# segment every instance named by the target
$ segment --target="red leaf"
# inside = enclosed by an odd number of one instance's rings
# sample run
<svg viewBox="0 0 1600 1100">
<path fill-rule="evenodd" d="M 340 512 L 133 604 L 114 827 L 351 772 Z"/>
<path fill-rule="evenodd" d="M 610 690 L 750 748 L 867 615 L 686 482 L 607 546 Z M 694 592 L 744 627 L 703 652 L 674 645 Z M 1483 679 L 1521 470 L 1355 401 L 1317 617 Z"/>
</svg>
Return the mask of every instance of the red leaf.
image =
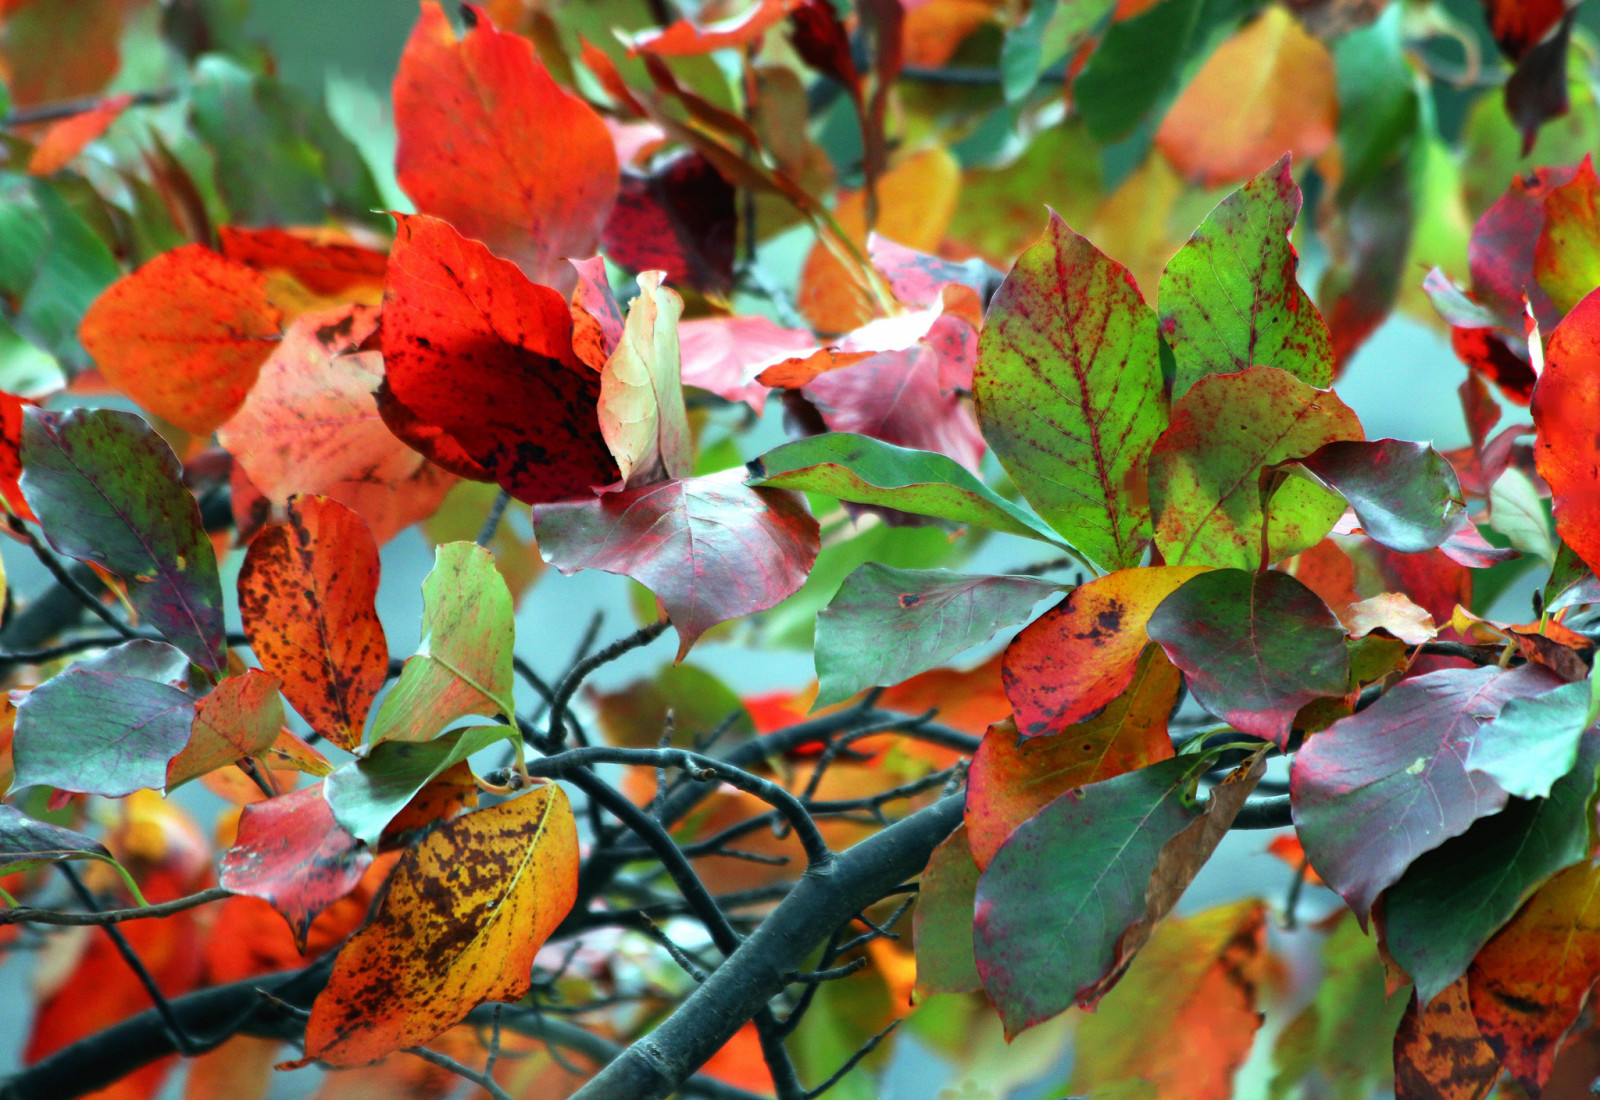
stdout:
<svg viewBox="0 0 1600 1100">
<path fill-rule="evenodd" d="M 20 451 L 23 428 L 23 408 L 35 402 L 0 391 L 0 498 L 7 509 L 20 518 L 37 523 L 37 518 L 28 505 L 20 489 L 19 480 L 22 470 Z"/>
<path fill-rule="evenodd" d="M 760 316 L 739 317 L 731 316 L 692 320 L 679 323 L 679 334 L 683 382 L 716 394 L 730 401 L 745 401 L 759 414 L 770 388 L 755 379 L 764 369 L 816 349 L 815 337 L 807 330 L 782 328 L 767 318 Z"/>
<path fill-rule="evenodd" d="M 52 125 L 35 147 L 28 165 L 28 174 L 36 176 L 49 176 L 63 168 L 89 144 L 99 138 L 122 113 L 133 100 L 130 94 L 109 97 L 90 110 L 71 116 Z"/>
<path fill-rule="evenodd" d="M 1600 563 L 1600 482 L 1595 473 L 1600 460 L 1600 441 L 1594 428 L 1600 421 L 1600 294 L 1591 293 L 1563 320 L 1550 337 L 1545 369 L 1533 393 L 1532 411 L 1537 431 L 1535 454 L 1538 471 L 1552 489 L 1554 518 L 1560 538 L 1593 569 Z"/>
<path fill-rule="evenodd" d="M 942 453 L 976 471 L 986 447 L 969 408 L 957 394 L 942 389 L 940 358 L 931 348 L 917 346 L 903 351 L 880 353 L 860 363 L 819 375 L 801 391 L 817 408 L 830 431 L 867 435 L 899 446 Z"/>
<path fill-rule="evenodd" d="M 1524 294 L 1542 328 L 1551 329 L 1561 319 L 1534 275 L 1537 246 L 1545 221 L 1545 199 L 1551 191 L 1572 181 L 1577 171 L 1577 166 L 1535 169 L 1530 176 L 1515 176 L 1508 189 L 1478 220 L 1469 239 L 1468 256 L 1474 296 L 1498 315 L 1503 326 L 1514 333 L 1523 331 Z"/>
<path fill-rule="evenodd" d="M 779 23 L 799 4 L 800 0 L 760 0 L 757 4 L 741 15 L 711 23 L 698 25 L 686 19 L 680 19 L 664 29 L 647 31 L 634 36 L 632 46 L 633 52 L 644 51 L 663 56 L 687 56 L 709 53 L 715 50 L 740 47 L 753 43 Z"/>
<path fill-rule="evenodd" d="M 389 262 L 383 333 L 387 381 L 396 400 L 425 424 L 447 433 L 517 499 L 536 504 L 585 495 L 616 480 L 620 474 L 602 436 L 596 411 L 601 377 L 577 358 L 572 345 L 572 321 L 567 301 L 550 287 L 533 284 L 513 265 L 436 218 L 402 215 Z"/>
<path fill-rule="evenodd" d="M 572 261 L 579 278 L 572 297 L 573 341 L 574 349 L 579 359 L 596 371 L 601 371 L 621 340 L 625 322 L 622 310 L 610 288 L 604 258 L 595 257 L 581 261 Z"/>
<path fill-rule="evenodd" d="M 255 229 L 225 226 L 220 229 L 220 247 L 223 255 L 263 272 L 282 271 L 290 275 L 309 291 L 321 296 L 348 296 L 373 304 L 381 295 L 387 258 L 384 253 L 322 231 L 293 231 L 273 228 Z"/>
<path fill-rule="evenodd" d="M 708 291 L 725 292 L 732 287 L 736 229 L 735 190 L 703 155 L 688 149 L 653 167 L 649 174 L 624 173 L 620 193 L 604 230 L 602 243 L 608 257 L 621 266 L 636 271 L 663 270 L 669 281 Z"/>
<path fill-rule="evenodd" d="M 80 325 L 80 339 L 108 381 L 148 411 L 196 435 L 208 435 L 237 411 L 278 340 L 281 313 L 268 302 L 265 277 L 242 264 L 225 258 L 200 245 L 187 245 L 161 255 L 110 286 L 91 306 Z"/>
<path fill-rule="evenodd" d="M 337 824 L 318 784 L 243 808 L 236 845 L 222 855 L 220 885 L 235 893 L 258 897 L 270 903 L 288 922 L 300 951 L 307 949 L 307 933 L 317 915 L 356 888 L 373 856 Z"/>
<path fill-rule="evenodd" d="M 396 170 L 399 182 L 421 212 L 447 220 L 464 235 L 481 241 L 494 253 L 515 263 L 531 280 L 569 290 L 575 278 L 564 258 L 591 256 L 618 192 L 618 166 L 611 136 L 600 116 L 581 100 L 556 85 L 527 38 L 496 30 L 476 5 L 462 6 L 471 29 L 458 41 L 439 3 L 427 0 L 400 61 L 393 92 L 398 140 Z"/>
<path fill-rule="evenodd" d="M 632 577 L 657 595 L 680 635 L 679 660 L 702 633 L 723 621 L 770 608 L 799 589 L 818 553 L 818 527 L 798 493 L 746 487 L 743 468 L 707 476 L 666 482 L 583 501 L 545 505 L 535 510 L 535 531 L 545 558 L 567 575 L 588 567 Z"/>
<path fill-rule="evenodd" d="M 1483 0 L 1491 32 L 1504 55 L 1513 60 L 1519 60 L 1549 35 L 1564 16 L 1570 4 L 1565 0 Z"/>
</svg>

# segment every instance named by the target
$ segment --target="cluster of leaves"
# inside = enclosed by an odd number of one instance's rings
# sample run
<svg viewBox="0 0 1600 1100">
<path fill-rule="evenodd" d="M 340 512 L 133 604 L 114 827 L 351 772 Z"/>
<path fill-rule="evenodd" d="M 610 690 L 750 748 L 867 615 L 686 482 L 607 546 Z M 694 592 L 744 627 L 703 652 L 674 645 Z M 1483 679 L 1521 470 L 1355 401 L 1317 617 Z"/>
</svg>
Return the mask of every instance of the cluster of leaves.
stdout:
<svg viewBox="0 0 1600 1100">
<path fill-rule="evenodd" d="M 1274 1096 L 1302 1086 L 1418 1097 L 1482 1097 L 1506 1074 L 1531 1096 L 1580 1069 L 1600 967 L 1594 604 L 1600 604 L 1600 178 L 1583 152 L 1600 145 L 1594 88 L 1567 72 L 1577 13 L 1563 4 L 1484 4 L 1509 76 L 1441 137 L 1444 43 L 1480 34 L 1441 10 L 1345 0 L 1036 0 L 1032 3 L 768 0 L 640 31 L 628 5 L 422 7 L 393 80 L 394 181 L 413 211 L 388 215 L 383 173 L 322 106 L 278 80 L 221 3 L 0 2 L 0 51 L 11 99 L 0 186 L 0 492 L 13 542 L 39 556 L 74 603 L 39 596 L 0 630 L 15 683 L 0 740 L 0 857 L 7 897 L 49 898 L 46 868 L 133 909 L 108 915 L 16 906 L 0 925 L 134 922 L 76 945 L 35 1020 L 26 1059 L 95 1059 L 95 1036 L 153 1003 L 196 1097 L 264 1090 L 285 1037 L 337 1074 L 320 1095 L 447 1094 L 459 1073 L 494 1095 L 567 1095 L 595 1064 L 695 1003 L 686 988 L 717 966 L 741 974 L 741 932 L 807 897 L 785 859 L 826 868 L 890 819 L 963 810 L 916 891 L 913 953 L 890 932 L 901 875 L 846 908 L 869 932 L 818 925 L 808 962 L 701 1028 L 702 1056 L 669 1050 L 675 1086 L 811 1096 L 857 1066 L 916 996 L 996 1010 L 1007 1038 L 1084 1007 L 1070 1087 L 1222 1097 L 1254 1045 L 1275 967 L 1263 901 L 1169 915 L 1231 828 L 1280 826 L 1299 874 L 1344 900 L 1321 930 L 1326 975 L 1274 1049 Z M 1394 308 L 1437 311 L 1463 364 L 1466 448 L 1372 438 L 1332 386 L 1342 366 Z M 542 566 L 622 574 L 645 590 L 639 631 L 547 681 L 515 656 L 514 606 Z M 290 1035 L 186 1036 L 169 1002 L 197 988 L 292 972 L 315 985 Z M 746 701 L 683 658 L 735 618 L 751 643 L 813 645 L 816 686 Z M 437 546 L 416 652 L 397 662 L 378 616 L 379 547 L 417 523 Z M 586 675 L 672 626 L 678 662 L 623 692 L 588 697 L 608 744 L 592 744 L 573 710 Z M 219 859 L 166 793 L 196 780 L 231 801 Z M 1042 543 L 1051 560 L 1003 575 L 945 569 L 1004 539 Z M 179 91 L 108 93 L 122 49 L 154 51 Z M 1530 623 L 1484 617 L 1523 569 L 1549 568 Z M 754 456 L 743 433 L 780 402 L 791 441 Z M 630 929 L 648 946 L 581 953 L 563 943 L 595 928 Z M 117 1096 L 153 1096 L 168 1069 L 157 1061 L 122 1077 Z M 710 948 L 684 950 L 653 919 L 683 914 Z M 1022 630 L 976 669 L 945 667 L 1012 626 Z M 1293 240 L 1327 256 L 1314 303 Z M 579 1027 L 555 1037 L 540 1014 L 563 999 Z M 237 565 L 238 633 L 229 633 L 222 579 Z M 1303 186 L 1318 202 L 1318 233 L 1302 226 Z M 1502 428 L 1500 398 L 1533 418 Z M 633 768 L 618 790 L 595 766 Z"/>
</svg>

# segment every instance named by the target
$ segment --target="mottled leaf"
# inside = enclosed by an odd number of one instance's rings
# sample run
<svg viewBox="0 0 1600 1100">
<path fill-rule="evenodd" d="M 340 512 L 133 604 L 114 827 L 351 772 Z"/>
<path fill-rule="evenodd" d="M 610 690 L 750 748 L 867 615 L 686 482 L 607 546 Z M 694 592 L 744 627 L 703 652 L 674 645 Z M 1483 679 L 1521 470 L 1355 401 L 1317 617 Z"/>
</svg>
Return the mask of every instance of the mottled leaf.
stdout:
<svg viewBox="0 0 1600 1100">
<path fill-rule="evenodd" d="M 575 823 L 564 792 L 552 783 L 502 804 L 459 817 L 439 827 L 403 855 L 370 922 L 341 950 L 326 989 L 318 996 L 307 1024 L 306 1055 L 335 1066 L 364 1065 L 397 1050 L 427 1042 L 486 1001 L 514 1002 L 529 992 L 534 957 L 576 899 L 578 848 Z"/>
<path fill-rule="evenodd" d="M 1479 819 L 1463 834 L 1422 855 L 1383 896 L 1384 943 L 1391 957 L 1413 978 L 1419 999 L 1426 1004 L 1464 974 L 1479 950 L 1538 887 L 1556 873 L 1589 855 L 1590 809 L 1600 759 L 1600 736 L 1585 737 L 1577 764 L 1549 789 L 1549 798 L 1513 799 L 1501 813 Z"/>
<path fill-rule="evenodd" d="M 469 30 L 459 41 L 439 3 L 427 0 L 400 60 L 394 84 L 394 110 L 398 141 L 395 173 L 419 211 L 447 221 L 463 235 L 484 243 L 489 251 L 516 264 L 532 281 L 568 291 L 576 279 L 565 258 L 592 256 L 618 191 L 618 165 L 611 136 L 602 118 L 581 99 L 556 85 L 528 38 L 497 30 L 478 6 L 466 6 Z"/>
<path fill-rule="evenodd" d="M 921 877 L 913 924 L 918 990 L 924 993 L 970 993 L 981 989 L 973 948 L 973 915 L 979 871 L 968 846 L 966 827 L 962 825 L 935 849 Z"/>
<path fill-rule="evenodd" d="M 1311 737 L 1294 759 L 1290 780 L 1294 822 L 1313 866 L 1364 920 L 1378 893 L 1394 882 L 1419 855 L 1466 831 L 1475 820 L 1503 808 L 1508 794 L 1485 776 L 1470 771 L 1465 761 L 1483 725 L 1494 718 L 1508 699 L 1539 695 L 1561 684 L 1559 678 L 1541 666 L 1532 663 L 1508 671 L 1496 668 L 1446 669 L 1403 680 L 1371 706 Z"/>
<path fill-rule="evenodd" d="M 777 447 L 750 463 L 751 484 L 823 493 L 843 501 L 880 506 L 1037 539 L 1063 547 L 1059 537 L 1035 517 L 988 488 L 971 471 L 945 455 L 893 446 L 864 436 L 830 432 Z"/>
<path fill-rule="evenodd" d="M 447 433 L 514 496 L 531 504 L 583 495 L 615 481 L 619 474 L 601 433 L 595 409 L 601 392 L 601 377 L 577 358 L 572 345 L 572 320 L 568 303 L 555 290 L 530 282 L 515 266 L 436 218 L 402 215 L 387 269 L 383 332 L 386 379 L 394 398 L 416 418 Z"/>
<path fill-rule="evenodd" d="M 513 726 L 499 725 L 452 730 L 428 742 L 386 741 L 374 745 L 370 753 L 335 770 L 324 783 L 324 795 L 341 827 L 363 842 L 374 846 L 389 824 L 424 787 L 451 768 L 489 746 L 518 736 Z"/>
<path fill-rule="evenodd" d="M 306 946 L 306 936 L 317 915 L 355 889 L 372 860 L 372 854 L 336 823 L 319 783 L 243 808 L 235 845 L 221 855 L 219 882 L 227 890 L 265 900 L 286 919 L 302 953 Z"/>
<path fill-rule="evenodd" d="M 1348 688 L 1349 668 L 1345 628 L 1320 597 L 1290 575 L 1274 570 L 1257 573 L 1232 568 L 1204 572 L 1173 592 L 1153 612 L 1147 626 L 1149 636 L 1186 675 L 1189 688 L 1200 705 L 1241 732 L 1269 739 L 1285 750 L 1295 712 L 1314 699 L 1345 694 Z"/>
<path fill-rule="evenodd" d="M 870 686 L 891 686 L 942 663 L 989 639 L 999 630 L 1026 620 L 1039 600 L 1061 593 L 1063 585 L 1028 577 L 955 574 L 944 570 L 901 570 L 869 562 L 848 576 L 826 609 L 818 614 L 814 656 L 820 683 L 816 706 L 841 702 Z"/>
<path fill-rule="evenodd" d="M 974 376 L 974 398 L 984 436 L 1022 493 L 1046 521 L 1102 568 L 1110 570 L 1137 565 L 1150 531 L 1142 487 L 1149 448 L 1165 426 L 1156 319 L 1125 268 L 1107 257 L 1053 213 L 1044 237 L 1023 254 L 990 303 Z"/>
<path fill-rule="evenodd" d="M 253 229 L 237 226 L 223 226 L 218 231 L 221 254 L 238 261 L 269 276 L 269 287 L 272 275 L 287 275 L 314 295 L 374 305 L 381 301 L 387 257 L 384 252 L 355 243 L 353 239 L 336 231 L 316 230 Z"/>
<path fill-rule="evenodd" d="M 1500 1061 L 1480 1033 L 1470 1008 L 1466 981 L 1461 979 L 1424 1007 L 1410 999 L 1394 1040 L 1395 1100 L 1480 1100 L 1487 1095 L 1500 1075 Z"/>
<path fill-rule="evenodd" d="M 1555 309 L 1564 315 L 1600 284 L 1600 178 L 1596 174 L 1591 157 L 1586 157 L 1571 181 L 1550 190 L 1544 201 L 1544 219 L 1535 249 L 1533 271 L 1538 283 L 1548 294 Z"/>
<path fill-rule="evenodd" d="M 128 599 L 142 617 L 211 674 L 219 676 L 223 669 L 223 608 L 215 553 L 203 527 L 196 498 L 182 484 L 179 462 L 169 446 L 141 417 L 122 411 L 78 409 L 56 415 L 33 407 L 24 411 L 21 490 L 56 551 L 108 570 L 128 582 Z"/>
<path fill-rule="evenodd" d="M 1205 375 L 1174 405 L 1171 424 L 1155 445 L 1150 461 L 1150 499 L 1156 521 L 1155 542 L 1168 564 L 1204 564 L 1253 569 L 1267 561 L 1277 561 L 1315 545 L 1333 528 L 1345 506 L 1337 496 L 1303 478 L 1290 478 L 1272 495 L 1266 516 L 1268 545 L 1263 555 L 1260 474 L 1264 468 L 1307 456 L 1328 442 L 1363 438 L 1361 426 L 1354 413 L 1330 390 L 1317 390 L 1276 367 L 1259 366 L 1233 373 Z"/>
<path fill-rule="evenodd" d="M 601 371 L 601 388 L 597 412 L 600 430 L 618 466 L 625 486 L 633 489 L 671 478 L 687 477 L 693 470 L 693 444 L 683 398 L 677 328 L 684 303 L 676 293 L 662 287 L 659 271 L 639 275 L 640 294 L 633 300 L 618 344 Z"/>
<path fill-rule="evenodd" d="M 860 362 L 821 374 L 804 387 L 803 393 L 832 433 L 861 435 L 906 448 L 944 454 L 970 470 L 978 470 L 984 453 L 984 441 L 962 396 L 944 383 L 944 362 L 933 347 L 918 345 L 873 355 Z"/>
<path fill-rule="evenodd" d="M 779 489 L 747 487 L 743 482 L 744 470 L 734 470 L 609 494 L 594 500 L 541 506 L 535 510 L 535 529 L 544 558 L 566 574 L 592 568 L 632 577 L 656 594 L 678 632 L 680 660 L 700 635 L 717 623 L 772 607 L 795 592 L 803 582 L 818 552 L 818 527 L 799 495 Z"/>
<path fill-rule="evenodd" d="M 1161 329 L 1177 363 L 1172 395 L 1181 398 L 1202 375 L 1238 372 L 1253 366 L 1274 366 L 1319 389 L 1331 384 L 1333 359 L 1328 328 L 1297 280 L 1298 256 L 1289 239 L 1301 207 L 1301 193 L 1289 172 L 1289 157 L 1285 156 L 1218 205 L 1166 266 L 1160 289 Z"/>
<path fill-rule="evenodd" d="M 1156 607 L 1178 587 L 1204 571 L 1205 567 L 1150 567 L 1119 571 L 1081 585 L 1018 634 L 1004 652 L 1002 673 L 1006 694 L 1014 709 L 1019 732 L 1027 738 L 1047 734 L 1088 718 L 1122 694 L 1132 681 L 1140 655 L 1149 642 L 1145 624 Z"/>
<path fill-rule="evenodd" d="M 285 716 L 279 692 L 281 684 L 277 677 L 256 669 L 246 669 L 242 674 L 225 679 L 199 703 L 188 743 L 167 767 L 165 788 L 168 792 L 186 782 L 248 757 L 261 757 L 277 743 L 284 732 Z"/>
<path fill-rule="evenodd" d="M 268 302 L 265 276 L 194 243 L 160 255 L 108 288 L 91 306 L 80 327 L 80 339 L 108 381 L 148 411 L 196 435 L 208 435 L 235 412 L 256 380 L 258 369 L 273 350 L 280 332 L 281 313 Z"/>
<path fill-rule="evenodd" d="M 327 497 L 301 496 L 289 500 L 287 525 L 268 527 L 253 540 L 238 578 L 240 613 L 246 635 L 261 666 L 282 681 L 283 692 L 316 732 L 347 751 L 360 745 L 368 712 L 387 675 L 389 651 L 376 606 L 380 567 L 378 552 L 360 516 Z"/>
<path fill-rule="evenodd" d="M 1533 392 L 1532 412 L 1537 431 L 1534 450 L 1538 471 L 1552 490 L 1554 519 L 1560 538 L 1594 570 L 1600 563 L 1600 483 L 1594 472 L 1600 461 L 1600 439 L 1595 438 L 1594 425 L 1600 422 L 1600 294 L 1590 293 L 1561 321 L 1549 338 L 1545 367 Z"/>
<path fill-rule="evenodd" d="M 1465 507 L 1456 473 L 1447 460 L 1429 444 L 1383 439 L 1374 441 L 1339 441 L 1327 443 L 1299 463 L 1344 497 L 1354 509 L 1364 534 L 1386 547 L 1410 554 L 1438 547 L 1465 522 Z"/>
<path fill-rule="evenodd" d="M 980 869 L 985 869 L 1006 839 L 1026 820 L 1068 790 L 1098 782 L 1171 758 L 1173 751 L 1166 721 L 1177 699 L 1181 677 L 1157 646 L 1148 648 L 1125 689 L 1094 716 L 1046 737 L 1020 738 L 1013 720 L 990 727 L 970 764 L 965 813 L 972 855 Z"/>
<path fill-rule="evenodd" d="M 455 542 L 437 547 L 434 567 L 423 583 L 424 606 L 421 641 L 415 654 L 406 660 L 400 678 L 385 696 L 374 721 L 370 741 L 427 741 L 452 721 L 469 714 L 514 717 L 513 674 L 514 617 L 511 596 L 488 551 L 471 543 Z"/>
<path fill-rule="evenodd" d="M 196 695 L 188 656 L 163 642 L 136 639 L 81 661 L 32 690 L 18 706 L 13 747 L 16 789 L 41 785 L 69 791 L 119 797 L 144 788 L 163 789 L 169 761 L 185 746 L 195 719 Z"/>
</svg>

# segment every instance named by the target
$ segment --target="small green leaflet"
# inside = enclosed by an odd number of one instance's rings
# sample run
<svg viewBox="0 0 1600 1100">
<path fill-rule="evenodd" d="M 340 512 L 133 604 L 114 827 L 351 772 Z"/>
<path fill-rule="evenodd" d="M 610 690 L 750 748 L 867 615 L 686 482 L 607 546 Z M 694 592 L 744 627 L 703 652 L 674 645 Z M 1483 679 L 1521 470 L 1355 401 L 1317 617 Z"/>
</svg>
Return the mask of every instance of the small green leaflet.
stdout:
<svg viewBox="0 0 1600 1100">
<path fill-rule="evenodd" d="M 420 790 L 452 766 L 501 741 L 516 741 L 518 734 L 514 726 L 496 725 L 452 730 L 429 742 L 387 741 L 374 745 L 367 756 L 343 765 L 325 779 L 323 791 L 336 820 L 349 834 L 368 844 L 375 844 L 390 822 Z"/>
</svg>

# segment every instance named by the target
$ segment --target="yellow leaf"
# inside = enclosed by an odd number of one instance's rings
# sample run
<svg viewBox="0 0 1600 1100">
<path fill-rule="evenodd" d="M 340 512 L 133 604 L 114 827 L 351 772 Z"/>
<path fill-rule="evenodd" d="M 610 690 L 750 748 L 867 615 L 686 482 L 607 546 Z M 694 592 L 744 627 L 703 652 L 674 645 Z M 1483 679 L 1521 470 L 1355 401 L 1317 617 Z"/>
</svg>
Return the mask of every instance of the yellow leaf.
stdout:
<svg viewBox="0 0 1600 1100">
<path fill-rule="evenodd" d="M 340 953 L 327 987 L 315 1002 L 306 1031 L 306 1056 L 339 1067 L 367 1065 L 394 1051 L 427 1042 L 464 1018 L 474 1007 L 489 1001 L 515 1001 L 528 993 L 534 956 L 575 901 L 578 852 L 574 819 L 564 792 L 552 783 L 501 805 L 460 817 L 438 828 L 401 858 L 375 916 Z"/>
</svg>

